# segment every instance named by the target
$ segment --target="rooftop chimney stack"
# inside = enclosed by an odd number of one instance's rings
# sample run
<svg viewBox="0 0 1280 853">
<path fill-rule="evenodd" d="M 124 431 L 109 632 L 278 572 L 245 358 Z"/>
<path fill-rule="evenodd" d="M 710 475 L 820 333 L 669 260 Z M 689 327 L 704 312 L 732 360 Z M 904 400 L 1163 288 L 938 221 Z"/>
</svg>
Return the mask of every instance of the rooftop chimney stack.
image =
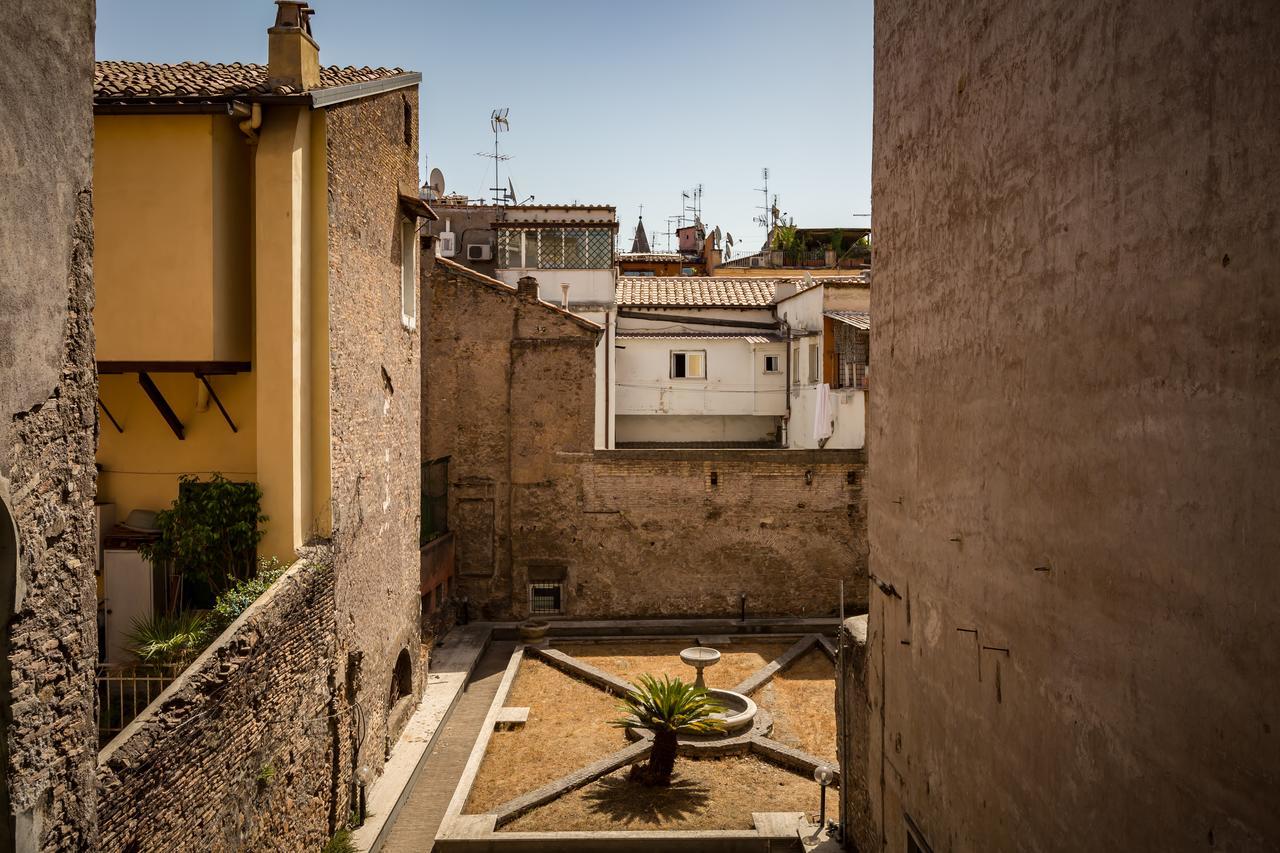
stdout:
<svg viewBox="0 0 1280 853">
<path fill-rule="evenodd" d="M 300 92 L 318 87 L 320 82 L 318 46 L 311 34 L 310 17 L 314 12 L 304 0 L 276 0 L 277 12 L 275 23 L 269 30 L 268 85 L 274 94 L 287 94 Z"/>
<path fill-rule="evenodd" d="M 517 288 L 518 298 L 525 301 L 534 302 L 539 301 L 539 284 L 536 278 L 529 276 L 525 276 L 518 279 Z"/>
</svg>

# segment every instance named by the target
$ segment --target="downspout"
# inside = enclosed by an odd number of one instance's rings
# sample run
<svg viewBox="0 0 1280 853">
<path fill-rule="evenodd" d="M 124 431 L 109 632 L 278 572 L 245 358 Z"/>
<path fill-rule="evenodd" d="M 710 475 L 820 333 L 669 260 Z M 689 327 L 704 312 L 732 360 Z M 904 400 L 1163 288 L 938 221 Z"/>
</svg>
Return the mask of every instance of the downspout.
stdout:
<svg viewBox="0 0 1280 853">
<path fill-rule="evenodd" d="M 613 420 L 611 413 L 612 399 L 612 385 L 610 363 L 614 354 L 614 349 L 612 325 L 612 310 L 606 311 L 605 344 L 605 377 L 606 381 L 605 394 L 605 449 L 612 449 L 611 439 Z"/>
<path fill-rule="evenodd" d="M 782 423 L 782 448 L 789 448 L 789 421 L 791 414 L 791 373 L 792 369 L 791 358 L 792 347 L 791 342 L 791 330 L 785 314 L 781 322 L 780 328 L 784 341 L 786 372 L 785 377 L 784 393 L 785 401 L 785 412 Z"/>
<path fill-rule="evenodd" d="M 247 137 L 246 144 L 256 144 L 258 140 L 258 131 L 262 123 L 262 114 L 261 105 L 255 102 L 251 106 L 238 102 L 233 105 L 233 114 L 243 117 L 238 124 L 240 130 Z"/>
</svg>

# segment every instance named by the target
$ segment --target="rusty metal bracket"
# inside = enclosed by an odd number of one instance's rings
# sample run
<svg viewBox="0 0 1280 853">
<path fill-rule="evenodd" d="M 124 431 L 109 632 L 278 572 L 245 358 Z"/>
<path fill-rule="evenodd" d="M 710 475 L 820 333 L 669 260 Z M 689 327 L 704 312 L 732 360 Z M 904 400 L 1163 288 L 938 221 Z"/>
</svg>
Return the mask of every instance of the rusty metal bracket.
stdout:
<svg viewBox="0 0 1280 853">
<path fill-rule="evenodd" d="M 185 439 L 183 425 L 149 375 L 144 371 L 140 371 L 138 375 L 140 385 L 176 436 L 180 441 Z"/>
<path fill-rule="evenodd" d="M 100 397 L 99 396 L 97 403 L 117 432 L 122 434 L 124 431 Z"/>
<path fill-rule="evenodd" d="M 202 373 L 197 373 L 196 376 L 203 384 L 233 433 L 238 433 L 238 429 L 206 376 Z"/>
</svg>

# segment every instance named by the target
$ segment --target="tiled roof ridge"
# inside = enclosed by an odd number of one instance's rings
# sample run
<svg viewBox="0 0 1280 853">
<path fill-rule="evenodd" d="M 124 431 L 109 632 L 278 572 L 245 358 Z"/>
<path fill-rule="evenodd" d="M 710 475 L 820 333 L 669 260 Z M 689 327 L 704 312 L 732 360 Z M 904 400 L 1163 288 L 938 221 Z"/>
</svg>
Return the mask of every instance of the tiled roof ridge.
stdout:
<svg viewBox="0 0 1280 853">
<path fill-rule="evenodd" d="M 283 91 L 273 91 L 267 87 L 267 66 L 260 63 L 192 61 L 173 63 L 157 63 L 127 60 L 99 60 L 95 62 L 94 93 L 96 98 L 105 99 L 138 97 L 145 98 L 222 97 L 297 93 L 290 87 L 283 87 Z M 408 73 L 402 68 L 340 66 L 328 65 L 320 68 L 320 89 L 390 78 Z"/>
</svg>

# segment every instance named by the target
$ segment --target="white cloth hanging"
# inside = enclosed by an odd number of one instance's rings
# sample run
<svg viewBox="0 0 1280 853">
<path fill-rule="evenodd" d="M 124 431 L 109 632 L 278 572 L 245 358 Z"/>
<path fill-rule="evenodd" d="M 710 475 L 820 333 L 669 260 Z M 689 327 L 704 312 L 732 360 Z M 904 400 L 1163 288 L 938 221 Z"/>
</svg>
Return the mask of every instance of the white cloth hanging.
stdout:
<svg viewBox="0 0 1280 853">
<path fill-rule="evenodd" d="M 833 434 L 834 428 L 833 408 L 831 400 L 831 390 L 828 384 L 824 383 L 817 386 L 814 410 L 814 426 L 813 433 L 815 439 L 820 441 L 828 438 Z"/>
</svg>

